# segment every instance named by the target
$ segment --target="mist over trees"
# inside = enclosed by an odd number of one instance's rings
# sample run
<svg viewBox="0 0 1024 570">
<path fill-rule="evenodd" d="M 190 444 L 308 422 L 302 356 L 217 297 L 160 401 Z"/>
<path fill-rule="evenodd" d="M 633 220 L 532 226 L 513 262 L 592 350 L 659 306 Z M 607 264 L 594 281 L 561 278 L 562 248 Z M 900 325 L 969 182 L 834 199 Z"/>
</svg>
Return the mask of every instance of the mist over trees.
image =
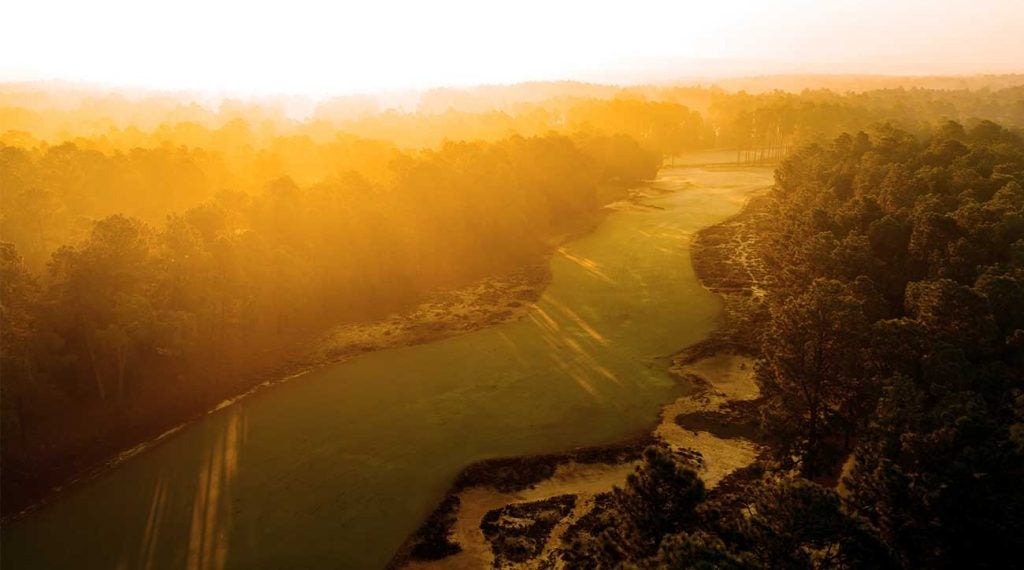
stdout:
<svg viewBox="0 0 1024 570">
<path fill-rule="evenodd" d="M 595 220 L 603 206 L 655 174 L 663 160 L 694 149 L 729 148 L 741 163 L 781 160 L 761 252 L 776 279 L 769 300 L 768 338 L 757 374 L 766 397 L 763 422 L 780 466 L 819 482 L 849 463 L 847 497 L 807 481 L 767 483 L 754 491 L 761 523 L 742 520 L 669 458 L 651 454 L 648 466 L 615 501 L 630 520 L 609 519 L 629 547 L 611 554 L 597 540 L 580 551 L 645 564 L 675 564 L 694 556 L 728 567 L 774 560 L 816 561 L 822 548 L 841 551 L 838 561 L 879 552 L 905 566 L 969 560 L 957 537 L 969 536 L 998 553 L 1020 530 L 1020 503 L 1013 477 L 1020 474 L 1024 226 L 1024 153 L 1018 129 L 1024 124 L 1024 87 L 974 90 L 891 89 L 843 94 L 828 91 L 731 93 L 715 88 L 644 87 L 621 89 L 570 84 L 523 93 L 435 93 L 419 112 L 379 109 L 356 99 L 298 121 L 279 108 L 226 101 L 218 112 L 172 99 L 91 98 L 64 105 L 17 93 L 0 96 L 0 276 L 4 510 L 25 506 L 53 483 L 247 388 L 255 374 L 280 362 L 292 342 L 336 324 L 377 317 L 407 307 L 430 289 L 451 287 L 520 267 L 543 256 L 557 240 Z M 664 480 L 693 491 L 676 503 L 656 499 Z M 829 521 L 822 536 L 800 535 L 803 515 Z M 647 519 L 646 503 L 672 510 L 661 519 Z M 701 512 L 732 512 L 716 527 Z M 922 522 L 951 516 L 964 515 L 941 527 Z"/>
<path fill-rule="evenodd" d="M 289 177 L 272 178 L 258 189 L 211 191 L 199 182 L 212 179 L 180 149 L 167 148 L 110 155 L 65 144 L 43 152 L 3 146 L 5 193 L 17 205 L 5 210 L 4 233 L 23 245 L 26 256 L 12 243 L 3 245 L 4 306 L 3 359 L 5 479 L 30 478 L 49 450 L 66 442 L 69 427 L 83 434 L 116 426 L 145 426 L 156 417 L 175 416 L 230 395 L 252 363 L 252 353 L 288 343 L 290 338 L 334 323 L 382 316 L 407 304 L 429 289 L 456 285 L 531 262 L 550 248 L 549 240 L 582 224 L 623 188 L 655 175 L 658 160 L 627 137 L 586 136 L 577 140 L 553 135 L 533 138 L 513 137 L 495 142 L 449 143 L 435 150 L 401 154 L 388 146 L 378 147 L 390 160 L 378 182 L 353 171 L 303 187 Z M 121 202 L 137 215 L 113 213 L 87 223 L 83 215 Z M 175 211 L 175 198 L 194 205 Z M 55 245 L 80 233 L 84 236 L 66 245 Z M 178 187 L 195 194 L 174 196 Z"/>
</svg>

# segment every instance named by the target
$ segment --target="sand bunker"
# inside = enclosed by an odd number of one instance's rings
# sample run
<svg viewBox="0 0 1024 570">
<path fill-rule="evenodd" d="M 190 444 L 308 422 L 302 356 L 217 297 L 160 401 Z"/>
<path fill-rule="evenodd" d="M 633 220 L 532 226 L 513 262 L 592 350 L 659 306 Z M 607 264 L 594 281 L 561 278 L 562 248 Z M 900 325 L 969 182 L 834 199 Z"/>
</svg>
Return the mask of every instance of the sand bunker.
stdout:
<svg viewBox="0 0 1024 570">
<path fill-rule="evenodd" d="M 458 493 L 459 504 L 449 536 L 451 541 L 461 547 L 461 552 L 436 561 L 409 561 L 404 568 L 472 569 L 494 567 L 538 568 L 563 567 L 557 552 L 564 532 L 594 507 L 595 497 L 624 484 L 637 465 L 637 461 L 617 463 L 579 463 L 571 461 L 558 466 L 554 475 L 526 489 L 505 493 L 488 486 L 473 486 Z M 757 444 L 743 436 L 723 437 L 707 430 L 696 429 L 690 422 L 679 420 L 700 413 L 720 414 L 731 405 L 755 400 L 760 395 L 753 377 L 753 362 L 750 358 L 730 353 L 720 353 L 688 363 L 675 363 L 673 372 L 694 382 L 699 387 L 696 392 L 679 398 L 663 408 L 661 421 L 653 434 L 674 449 L 697 451 L 702 456 L 701 475 L 708 488 L 713 488 L 729 473 L 753 463 L 759 453 Z M 567 495 L 576 497 L 571 509 L 566 516 L 543 514 L 561 517 L 545 536 L 538 554 L 523 562 L 512 563 L 497 559 L 482 524 L 490 512 L 492 519 L 498 518 L 498 511 L 512 505 L 531 506 Z M 529 519 L 518 521 L 506 516 L 502 523 L 509 526 L 535 524 Z"/>
</svg>

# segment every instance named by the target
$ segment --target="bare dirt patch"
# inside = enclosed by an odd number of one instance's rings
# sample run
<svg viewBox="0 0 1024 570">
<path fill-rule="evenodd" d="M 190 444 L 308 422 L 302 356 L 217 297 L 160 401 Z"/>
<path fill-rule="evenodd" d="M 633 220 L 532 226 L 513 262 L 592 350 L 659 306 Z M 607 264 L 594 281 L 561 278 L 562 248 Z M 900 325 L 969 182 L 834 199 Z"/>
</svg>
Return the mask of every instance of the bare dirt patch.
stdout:
<svg viewBox="0 0 1024 570">
<path fill-rule="evenodd" d="M 543 263 L 537 263 L 507 274 L 486 278 L 454 290 L 441 290 L 428 293 L 422 302 L 407 312 L 397 313 L 377 321 L 346 324 L 335 328 L 323 335 L 309 355 L 304 358 L 304 365 L 317 366 L 337 362 L 362 353 L 426 343 L 522 318 L 540 296 L 550 279 L 549 265 L 546 258 Z"/>
<path fill-rule="evenodd" d="M 663 409 L 661 422 L 654 434 L 676 450 L 687 449 L 697 451 L 703 458 L 700 474 L 710 489 L 731 472 L 753 463 L 758 454 L 758 446 L 754 439 L 757 425 L 751 426 L 737 404 L 752 402 L 760 396 L 753 378 L 753 362 L 751 358 L 731 353 L 722 353 L 687 364 L 679 364 L 674 367 L 674 372 L 688 378 L 701 387 L 697 393 L 681 397 Z"/>
</svg>

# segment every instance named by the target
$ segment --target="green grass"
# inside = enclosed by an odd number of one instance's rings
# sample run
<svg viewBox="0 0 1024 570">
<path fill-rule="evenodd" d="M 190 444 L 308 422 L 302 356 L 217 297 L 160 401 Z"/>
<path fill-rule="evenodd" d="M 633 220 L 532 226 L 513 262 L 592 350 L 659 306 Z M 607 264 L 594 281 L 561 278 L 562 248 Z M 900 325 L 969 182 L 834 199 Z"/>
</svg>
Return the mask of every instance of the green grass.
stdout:
<svg viewBox="0 0 1024 570">
<path fill-rule="evenodd" d="M 684 389 L 667 375 L 668 355 L 705 337 L 717 325 L 721 301 L 701 287 L 692 272 L 687 246 L 692 233 L 737 212 L 747 191 L 770 183 L 770 171 L 754 169 L 715 170 L 666 168 L 655 186 L 681 191 L 656 195 L 647 201 L 659 208 L 627 208 L 612 213 L 594 233 L 572 243 L 552 259 L 553 281 L 529 318 L 434 343 L 372 353 L 265 390 L 191 426 L 159 446 L 128 461 L 102 477 L 72 489 L 53 504 L 3 530 L 4 568 L 185 568 L 371 568 L 383 566 L 402 541 L 435 506 L 461 468 L 482 458 L 551 452 L 623 439 L 653 425 L 660 407 Z"/>
</svg>

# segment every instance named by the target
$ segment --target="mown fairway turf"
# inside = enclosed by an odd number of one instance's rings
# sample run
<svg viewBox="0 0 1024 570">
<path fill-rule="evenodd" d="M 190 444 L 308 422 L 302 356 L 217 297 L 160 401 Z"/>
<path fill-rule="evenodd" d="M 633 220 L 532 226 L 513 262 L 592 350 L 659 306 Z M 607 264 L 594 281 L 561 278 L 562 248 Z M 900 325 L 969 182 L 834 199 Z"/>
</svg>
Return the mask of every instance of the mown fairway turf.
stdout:
<svg viewBox="0 0 1024 570">
<path fill-rule="evenodd" d="M 714 327 L 721 308 L 718 299 L 700 286 L 691 269 L 688 247 L 691 234 L 738 211 L 747 192 L 771 183 L 769 169 L 665 168 L 653 187 L 674 192 L 655 193 L 644 201 L 652 207 L 625 206 L 610 214 L 595 232 L 566 246 L 552 258 L 553 281 L 527 319 L 430 344 L 373 353 L 305 375 L 261 392 L 188 427 L 155 448 L 129 460 L 94 481 L 77 486 L 50 505 L 3 530 L 2 556 L 4 568 L 371 568 L 383 566 L 401 542 L 428 513 L 462 467 L 481 458 L 548 452 L 614 441 L 637 433 L 654 423 L 660 406 L 685 389 L 666 376 L 667 355 L 706 336 Z"/>
</svg>

